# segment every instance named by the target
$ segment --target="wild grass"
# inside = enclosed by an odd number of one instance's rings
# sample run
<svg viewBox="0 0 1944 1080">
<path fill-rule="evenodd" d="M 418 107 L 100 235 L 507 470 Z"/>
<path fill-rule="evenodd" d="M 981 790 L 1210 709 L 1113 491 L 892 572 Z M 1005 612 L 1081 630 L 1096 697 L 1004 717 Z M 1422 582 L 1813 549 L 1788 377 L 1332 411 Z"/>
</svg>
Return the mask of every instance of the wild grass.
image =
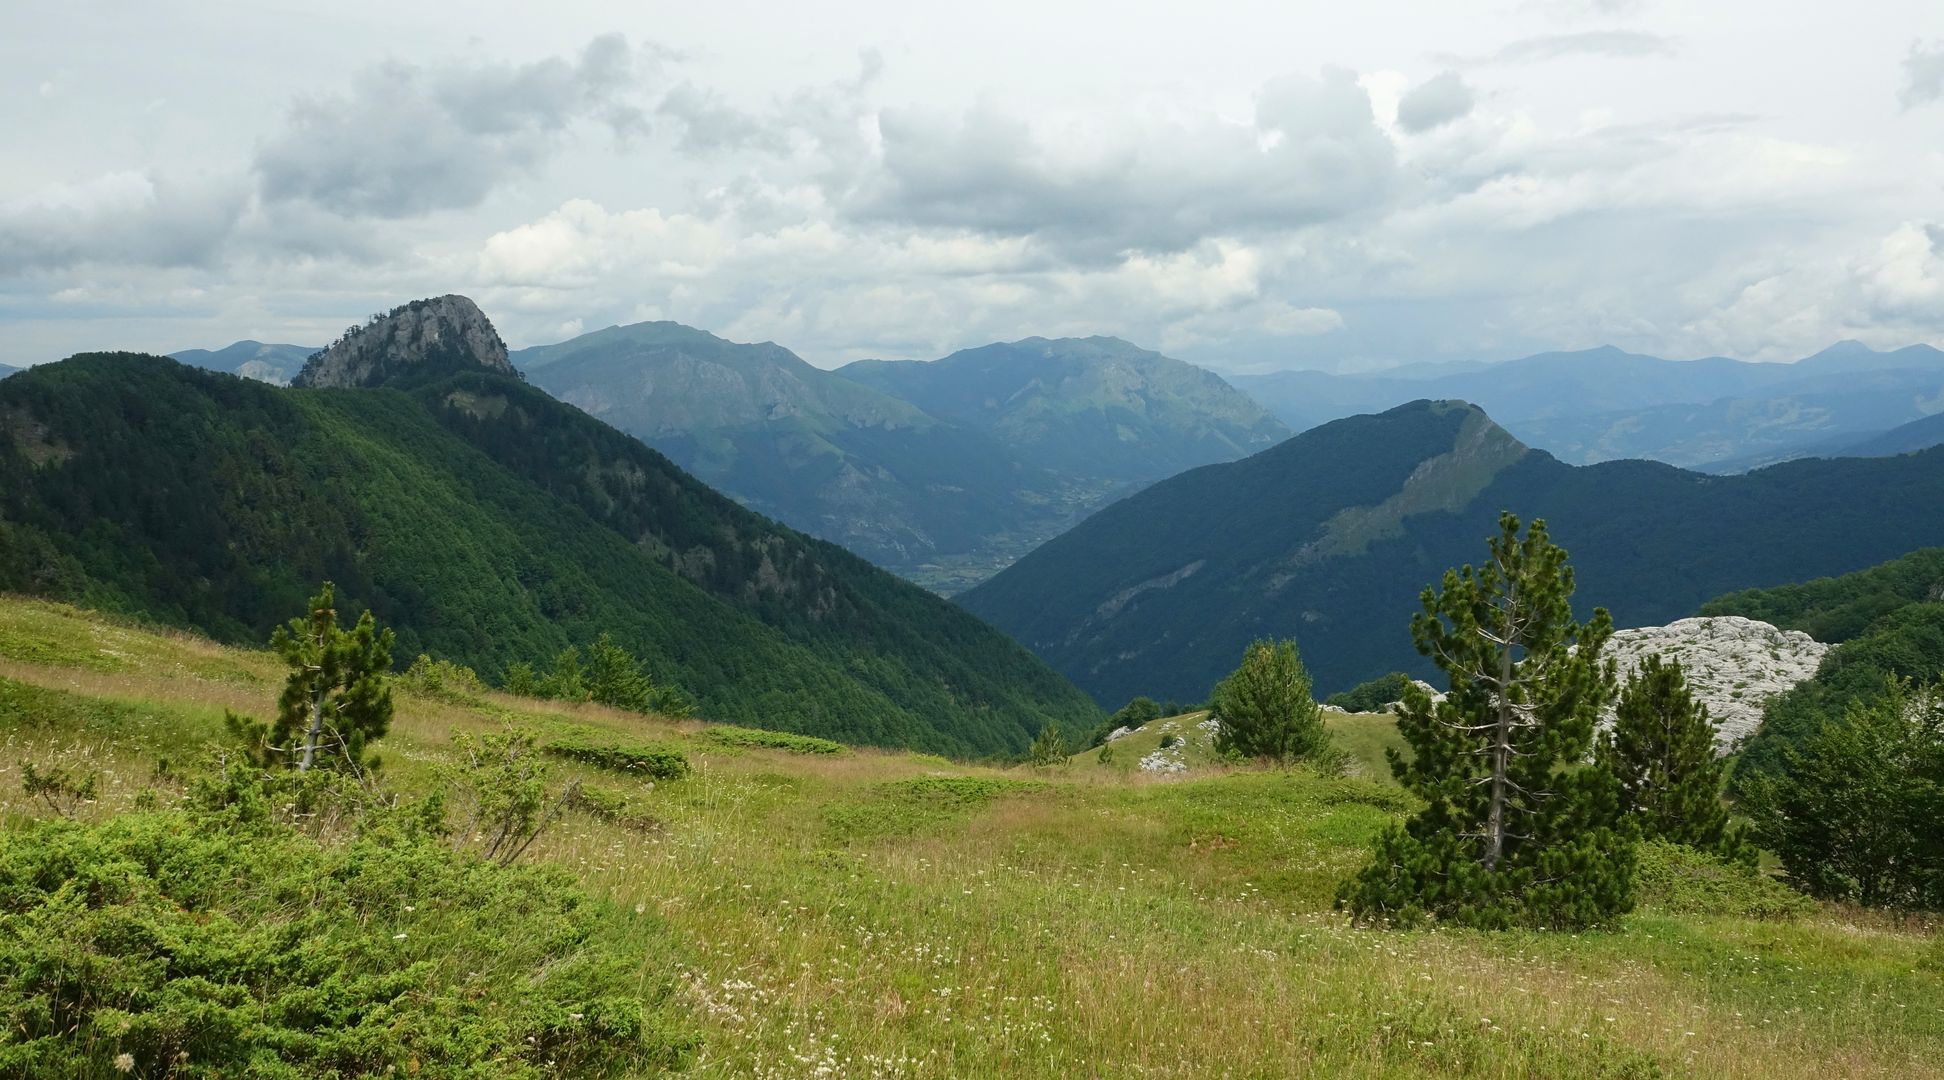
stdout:
<svg viewBox="0 0 1944 1080">
<path fill-rule="evenodd" d="M 1760 918 L 1686 894 L 1673 910 L 1645 907 L 1611 931 L 1581 935 L 1356 929 L 1330 910 L 1334 890 L 1409 799 L 1383 773 L 1346 777 L 1211 766 L 1174 781 L 1126 775 L 1081 753 L 1068 768 L 1000 770 L 881 750 L 820 754 L 718 742 L 701 724 L 491 695 L 473 706 L 404 695 L 383 752 L 390 784 L 421 792 L 456 731 L 490 731 L 511 720 L 556 737 L 579 729 L 681 749 L 691 773 L 650 787 L 570 760 L 556 767 L 652 813 L 654 828 L 572 814 L 527 856 L 563 866 L 624 913 L 656 916 L 674 941 L 683 997 L 704 1036 L 690 1073 L 706 1077 L 1185 1077 L 1190 1076 L 1919 1077 L 1944 1075 L 1944 953 L 1933 927 L 1825 906 Z M 277 673 L 269 658 L 111 625 L 70 609 L 0 599 L 0 808 L 9 824 L 36 812 L 18 787 L 19 762 L 101 769 L 100 797 L 84 815 L 112 815 L 153 784 L 154 758 L 217 738 L 223 708 L 268 711 Z M 1332 717 L 1339 741 L 1362 761 L 1385 743 L 1378 721 Z"/>
</svg>

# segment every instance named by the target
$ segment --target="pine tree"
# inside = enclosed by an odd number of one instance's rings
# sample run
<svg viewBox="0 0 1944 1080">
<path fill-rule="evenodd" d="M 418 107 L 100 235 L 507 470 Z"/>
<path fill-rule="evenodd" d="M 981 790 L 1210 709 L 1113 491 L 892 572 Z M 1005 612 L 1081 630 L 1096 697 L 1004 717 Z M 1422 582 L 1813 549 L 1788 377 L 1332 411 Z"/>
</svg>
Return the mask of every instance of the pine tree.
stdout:
<svg viewBox="0 0 1944 1080">
<path fill-rule="evenodd" d="M 1320 710 L 1311 693 L 1311 682 L 1292 641 L 1272 642 L 1259 639 L 1246 648 L 1241 666 L 1217 685 L 1211 697 L 1211 717 L 1219 723 L 1214 745 L 1220 753 L 1266 759 L 1282 764 L 1314 756 L 1328 744 Z"/>
<path fill-rule="evenodd" d="M 333 584 L 327 581 L 310 601 L 308 616 L 293 619 L 273 633 L 270 646 L 290 668 L 275 722 L 267 727 L 230 718 L 232 728 L 252 735 L 263 764 L 294 764 L 299 771 L 327 768 L 357 773 L 377 768 L 377 761 L 366 757 L 367 745 L 386 734 L 394 710 L 385 675 L 391 665 L 392 630 L 377 630 L 372 614 L 367 610 L 350 632 L 338 627 Z"/>
<path fill-rule="evenodd" d="M 1412 754 L 1388 753 L 1394 775 L 1426 803 L 1424 810 L 1379 838 L 1372 862 L 1340 891 L 1339 902 L 1358 917 L 1408 925 L 1428 919 L 1475 926 L 1585 927 L 1608 921 L 1632 907 L 1633 847 L 1620 819 L 1618 785 L 1606 767 L 1588 764 L 1597 718 L 1614 691 L 1614 666 L 1599 655 L 1613 628 L 1604 609 L 1581 625 L 1569 606 L 1575 580 L 1564 550 L 1551 543 L 1543 522 L 1535 520 L 1522 538 L 1518 517 L 1505 513 L 1485 566 L 1446 572 L 1440 590 L 1426 589 L 1411 628 L 1417 647 L 1449 676 L 1449 692 L 1437 703 L 1417 685 L 1407 688 L 1397 724 Z"/>
<path fill-rule="evenodd" d="M 1731 854 L 1742 846 L 1728 835 L 1728 812 L 1720 797 L 1724 762 L 1714 754 L 1715 727 L 1704 705 L 1695 702 L 1679 661 L 1666 661 L 1658 654 L 1651 654 L 1631 673 L 1620 693 L 1614 726 L 1600 738 L 1597 758 L 1614 773 L 1620 790 L 1620 805 L 1644 837 L 1659 838 L 1698 849 Z"/>
<path fill-rule="evenodd" d="M 1069 754 L 1069 746 L 1057 719 L 1047 722 L 1029 748 L 1028 761 L 1036 766 L 1066 765 Z"/>
<path fill-rule="evenodd" d="M 650 711 L 656 696 L 654 686 L 642 670 L 640 661 L 622 647 L 614 643 L 606 631 L 589 647 L 585 678 L 588 696 L 594 701 L 614 707 L 644 713 Z"/>
</svg>

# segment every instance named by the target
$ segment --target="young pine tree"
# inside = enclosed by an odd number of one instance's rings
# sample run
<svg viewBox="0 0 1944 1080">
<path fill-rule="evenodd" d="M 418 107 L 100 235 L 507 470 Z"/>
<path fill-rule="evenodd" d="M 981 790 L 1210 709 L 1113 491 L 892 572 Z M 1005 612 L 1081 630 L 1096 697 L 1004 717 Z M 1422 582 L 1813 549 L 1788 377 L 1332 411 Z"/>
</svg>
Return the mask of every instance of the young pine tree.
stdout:
<svg viewBox="0 0 1944 1080">
<path fill-rule="evenodd" d="M 1215 750 L 1253 758 L 1266 758 L 1280 765 L 1315 755 L 1329 744 L 1329 734 L 1323 730 L 1323 713 L 1310 694 L 1310 679 L 1292 641 L 1255 641 L 1242 653 L 1242 666 L 1218 683 L 1209 699 L 1209 715 L 1220 725 L 1215 734 Z"/>
<path fill-rule="evenodd" d="M 1715 727 L 1704 705 L 1695 702 L 1681 665 L 1653 653 L 1630 675 L 1620 693 L 1614 726 L 1600 738 L 1596 759 L 1612 771 L 1619 786 L 1621 808 L 1644 837 L 1661 839 L 1699 849 L 1732 854 L 1743 846 L 1728 835 L 1728 812 L 1720 797 L 1724 762 L 1714 754 Z"/>
<path fill-rule="evenodd" d="M 1551 543 L 1543 522 L 1535 520 L 1522 538 L 1518 517 L 1505 513 L 1484 566 L 1445 573 L 1440 592 L 1427 588 L 1411 627 L 1417 647 L 1448 675 L 1450 692 L 1436 704 L 1417 686 L 1407 688 L 1397 723 L 1412 755 L 1388 754 L 1395 776 L 1426 803 L 1424 810 L 1379 838 L 1372 863 L 1343 887 L 1338 900 L 1358 917 L 1408 925 L 1428 919 L 1482 927 L 1585 927 L 1607 921 L 1631 908 L 1633 847 L 1620 819 L 1617 784 L 1605 766 L 1583 764 L 1592 749 L 1596 719 L 1613 692 L 1614 666 L 1599 655 L 1613 628 L 1603 609 L 1584 625 L 1575 621 L 1569 604 L 1575 581 L 1564 550 Z"/>
<path fill-rule="evenodd" d="M 232 717 L 232 728 L 248 727 L 264 764 L 293 764 L 300 772 L 320 767 L 358 773 L 377 767 L 377 760 L 365 757 L 368 744 L 386 734 L 394 708 L 385 676 L 391 664 L 392 630 L 379 631 L 367 610 L 350 632 L 338 627 L 333 584 L 327 581 L 310 601 L 308 616 L 294 619 L 274 632 L 270 645 L 290 669 L 273 725 L 249 725 Z"/>
</svg>

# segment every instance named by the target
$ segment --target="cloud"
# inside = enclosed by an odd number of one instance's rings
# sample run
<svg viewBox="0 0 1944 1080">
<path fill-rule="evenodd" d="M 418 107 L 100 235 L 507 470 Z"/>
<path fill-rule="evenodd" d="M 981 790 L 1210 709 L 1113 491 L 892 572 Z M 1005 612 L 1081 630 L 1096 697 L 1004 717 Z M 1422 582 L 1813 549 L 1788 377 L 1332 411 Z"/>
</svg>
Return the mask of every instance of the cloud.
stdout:
<svg viewBox="0 0 1944 1080">
<path fill-rule="evenodd" d="M 1404 95 L 1399 101 L 1397 112 L 1397 125 L 1407 132 L 1420 133 L 1431 130 L 1463 117 L 1471 111 L 1475 102 L 1473 91 L 1456 72 L 1446 71 L 1433 77 Z"/>
<path fill-rule="evenodd" d="M 253 166 L 265 201 L 303 201 L 347 217 L 403 218 L 477 205 L 499 184 L 536 168 L 558 148 L 570 126 L 589 120 L 625 137 L 646 127 L 646 112 L 632 100 L 643 79 L 633 51 L 619 34 L 595 37 L 574 61 L 556 57 L 521 65 L 485 64 L 430 68 L 399 62 L 381 64 L 358 74 L 348 94 L 301 98 L 291 106 L 284 127 L 258 148 Z"/>
<path fill-rule="evenodd" d="M 1101 129 L 1091 124 L 1033 123 L 986 103 L 956 117 L 912 110 L 886 110 L 878 116 L 879 153 L 874 168 L 855 192 L 839 203 L 851 219 L 881 224 L 970 230 L 990 235 L 1035 237 L 1081 261 L 1116 261 L 1130 252 L 1176 252 L 1211 238 L 1289 229 L 1372 211 L 1387 199 L 1396 180 L 1396 148 L 1376 125 L 1368 96 L 1350 72 L 1331 70 L 1319 78 L 1294 76 L 1271 82 L 1256 97 L 1253 121 L 1239 124 L 1209 115 L 1192 121 Z"/>
<path fill-rule="evenodd" d="M 1675 55 L 1678 43 L 1672 38 L 1644 31 L 1618 30 L 1590 30 L 1570 33 L 1535 36 L 1516 40 L 1489 54 L 1468 57 L 1451 54 L 1435 54 L 1439 62 L 1455 66 L 1511 65 L 1537 63 L 1576 56 L 1593 56 L 1622 59 Z"/>
<path fill-rule="evenodd" d="M 1904 109 L 1910 109 L 1944 100 L 1944 41 L 1924 42 L 1915 40 L 1902 64 L 1904 81 L 1898 97 Z"/>
<path fill-rule="evenodd" d="M 220 181 L 182 181 L 147 172 L 132 171 L 108 174 L 80 184 L 50 186 L 29 197 L 0 204 L 0 275 L 10 276 L 89 263 L 123 263 L 155 267 L 212 266 L 236 228 L 248 202 L 248 190 L 239 183 Z"/>
</svg>

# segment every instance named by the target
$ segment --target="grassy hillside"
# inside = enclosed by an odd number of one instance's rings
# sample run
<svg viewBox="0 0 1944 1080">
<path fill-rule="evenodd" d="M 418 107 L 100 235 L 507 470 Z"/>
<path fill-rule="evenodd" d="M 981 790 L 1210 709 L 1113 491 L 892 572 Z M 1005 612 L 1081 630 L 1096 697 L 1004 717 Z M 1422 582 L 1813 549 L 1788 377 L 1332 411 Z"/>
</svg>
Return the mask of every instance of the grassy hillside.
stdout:
<svg viewBox="0 0 1944 1080">
<path fill-rule="evenodd" d="M 1048 718 L 1084 730 L 1096 715 L 1084 696 L 1020 648 L 965 613 L 829 544 L 809 539 L 740 508 L 639 443 L 522 383 L 481 372 L 443 375 L 404 389 L 293 391 L 194 370 L 160 358 L 97 354 L 37 368 L 0 388 L 0 587 L 74 600 L 250 643 L 259 642 L 324 579 L 335 579 L 350 610 L 367 606 L 398 631 L 401 662 L 422 650 L 497 675 L 507 662 L 541 659 L 605 630 L 717 717 L 863 742 L 972 753 L 1021 748 Z"/>
<path fill-rule="evenodd" d="M 562 773 L 634 798 L 647 816 L 622 825 L 575 812 L 527 856 L 562 869 L 593 895 L 643 981 L 677 988 L 665 1003 L 698 1040 L 687 1074 L 702 1077 L 1218 1076 L 1933 1077 L 1944 1074 L 1944 950 L 1926 928 L 1825 907 L 1797 918 L 1753 919 L 1688 878 L 1609 932 L 1578 935 L 1353 930 L 1329 910 L 1329 898 L 1377 832 L 1407 809 L 1401 791 L 1370 781 L 1242 770 L 1167 783 L 1069 768 L 1032 772 L 962 767 L 925 755 L 864 750 L 804 755 L 712 739 L 705 726 L 496 696 L 457 703 L 404 694 L 385 754 L 390 783 L 406 793 L 423 790 L 459 732 L 490 732 L 509 719 L 552 735 L 575 730 L 660 741 L 689 755 L 692 774 L 645 790 L 611 774 L 565 762 Z M 279 684 L 272 658 L 186 636 L 150 633 L 54 604 L 0 598 L 0 845 L 40 813 L 18 787 L 22 762 L 101 770 L 100 796 L 80 813 L 97 820 L 129 810 L 144 786 L 169 800 L 179 788 L 154 772 L 158 754 L 181 762 L 219 729 L 224 708 L 265 712 Z"/>
<path fill-rule="evenodd" d="M 1421 402 L 1325 425 L 1242 461 L 1189 471 L 1117 503 L 959 599 L 965 606 L 1028 645 L 1105 704 L 1149 696 L 1199 700 L 1256 637 L 1293 637 L 1322 694 L 1392 671 L 1431 674 L 1408 635 L 1420 592 L 1453 566 L 1477 562 L 1502 510 L 1545 520 L 1577 572 L 1579 610 L 1606 605 L 1620 627 L 1664 625 L 1728 590 L 1853 570 L 1944 539 L 1944 450 L 1896 458 L 1793 462 L 1737 477 L 1714 477 L 1638 460 L 1575 467 L 1519 445 L 1474 408 L 1459 402 Z"/>
</svg>

